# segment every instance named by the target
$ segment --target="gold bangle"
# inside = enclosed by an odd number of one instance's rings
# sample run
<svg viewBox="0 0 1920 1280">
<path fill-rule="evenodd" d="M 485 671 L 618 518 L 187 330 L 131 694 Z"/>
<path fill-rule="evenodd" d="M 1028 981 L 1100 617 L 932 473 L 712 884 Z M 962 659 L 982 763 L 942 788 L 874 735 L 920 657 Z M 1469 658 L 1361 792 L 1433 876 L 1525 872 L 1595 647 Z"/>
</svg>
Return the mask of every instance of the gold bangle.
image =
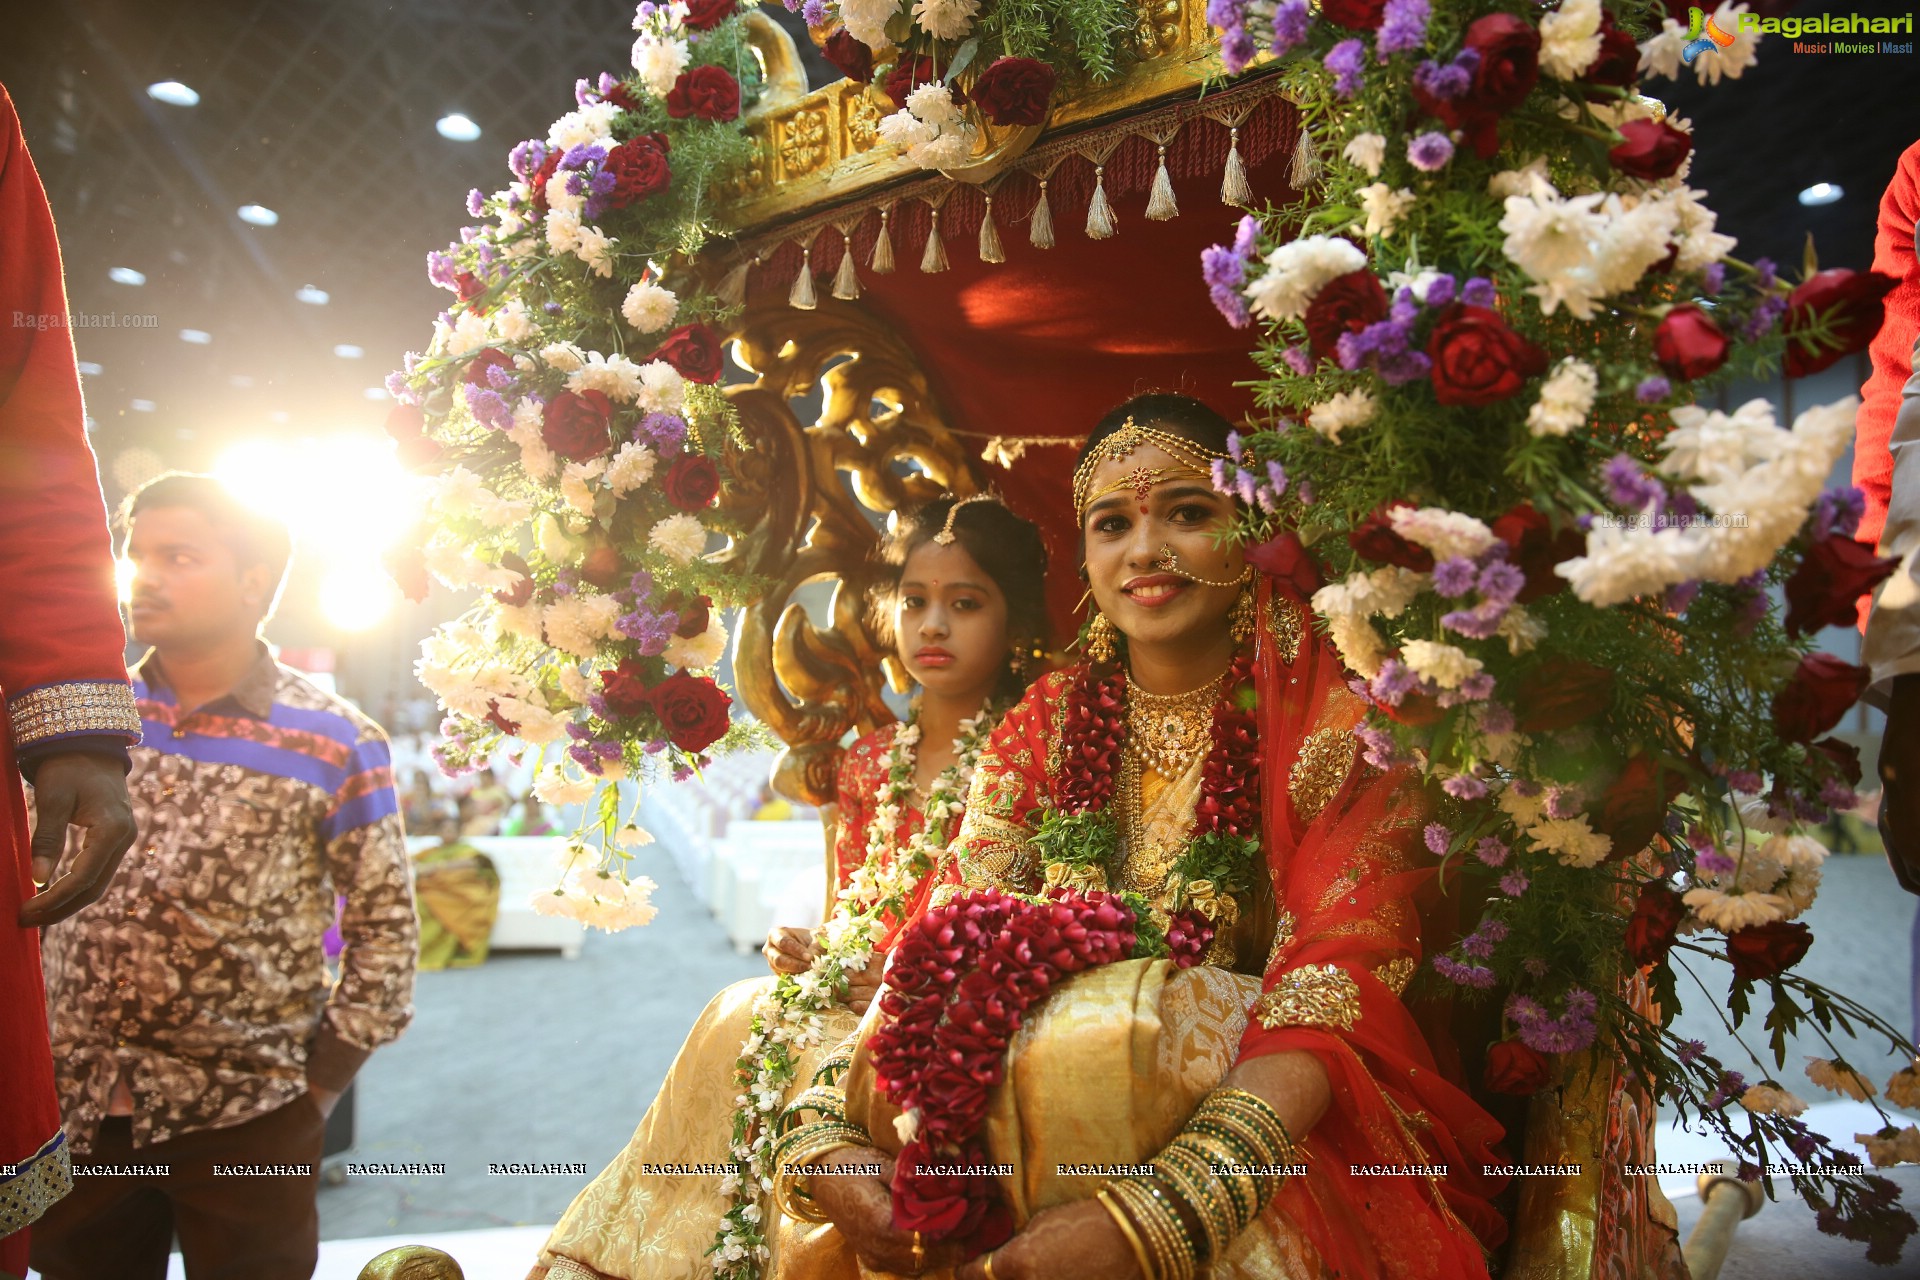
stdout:
<svg viewBox="0 0 1920 1280">
<path fill-rule="evenodd" d="M 994 1263 L 994 1251 L 990 1251 L 983 1256 L 983 1273 L 986 1280 L 995 1280 L 993 1269 Z M 949 525 L 951 522 L 951 515 L 949 515 Z"/>
<path fill-rule="evenodd" d="M 1124 1204 L 1129 1206 L 1144 1232 L 1157 1260 L 1157 1273 L 1161 1280 L 1194 1280 L 1197 1268 L 1196 1252 L 1184 1222 L 1172 1205 L 1169 1194 L 1158 1183 L 1156 1178 L 1121 1179 L 1112 1185 Z"/>
<path fill-rule="evenodd" d="M 1234 1234 L 1230 1214 L 1220 1202 L 1225 1195 L 1216 1193 L 1214 1184 L 1217 1180 L 1203 1157 L 1176 1142 L 1163 1149 L 1155 1164 L 1163 1162 L 1168 1191 L 1182 1199 L 1198 1220 L 1204 1239 L 1204 1249 L 1196 1260 L 1205 1263 L 1223 1255 Z"/>
<path fill-rule="evenodd" d="M 1144 1244 L 1130 1219 L 1118 1203 L 1110 1188 L 1104 1188 L 1096 1194 L 1096 1199 L 1113 1219 L 1125 1237 L 1140 1269 L 1144 1280 L 1158 1280 L 1157 1274 Z M 988 1280 L 992 1280 L 990 1261 L 988 1271 Z"/>
</svg>

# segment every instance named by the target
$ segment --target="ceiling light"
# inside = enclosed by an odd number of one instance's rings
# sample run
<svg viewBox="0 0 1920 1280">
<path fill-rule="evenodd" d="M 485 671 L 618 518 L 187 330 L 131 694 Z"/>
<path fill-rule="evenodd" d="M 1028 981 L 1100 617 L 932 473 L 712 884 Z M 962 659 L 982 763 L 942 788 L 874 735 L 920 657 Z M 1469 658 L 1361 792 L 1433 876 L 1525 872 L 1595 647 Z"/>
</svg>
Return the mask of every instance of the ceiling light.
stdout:
<svg viewBox="0 0 1920 1280">
<path fill-rule="evenodd" d="M 189 328 L 179 330 L 179 336 L 182 341 L 196 345 L 209 345 L 212 340 L 211 334 L 206 331 Z"/>
<path fill-rule="evenodd" d="M 390 396 L 385 387 L 371 386 L 365 389 L 363 394 L 366 399 L 372 401 L 384 401 Z"/>
<path fill-rule="evenodd" d="M 344 359 L 358 359 L 363 357 L 365 353 L 362 347 L 348 343 L 342 343 L 334 345 L 333 354 L 337 357 Z"/>
<path fill-rule="evenodd" d="M 1826 182 L 1818 182 L 1800 191 L 1797 199 L 1803 206 L 1814 207 L 1832 204 L 1843 198 L 1844 190 L 1839 185 Z"/>
<path fill-rule="evenodd" d="M 167 104 L 185 107 L 190 107 L 198 104 L 201 96 L 190 87 L 178 81 L 169 80 L 155 83 L 148 86 L 147 91 L 150 97 Z"/>
<path fill-rule="evenodd" d="M 80 361 L 77 365 L 78 371 L 84 376 L 98 376 L 103 372 L 103 368 L 100 364 L 90 361 Z"/>
<path fill-rule="evenodd" d="M 327 304 L 330 299 L 329 293 L 310 284 L 306 284 L 296 291 L 294 296 L 299 302 L 318 306 Z"/>
<path fill-rule="evenodd" d="M 149 399 L 137 398 L 129 401 L 129 407 L 136 412 L 150 413 L 155 411 L 157 407 L 156 403 Z"/>
<path fill-rule="evenodd" d="M 436 130 L 441 136 L 454 141 L 476 141 L 481 135 L 480 126 L 464 114 L 455 112 L 442 117 L 436 123 Z"/>
<path fill-rule="evenodd" d="M 116 266 L 109 269 L 108 276 L 112 282 L 125 285 L 140 286 L 146 282 L 146 276 L 141 272 L 129 267 Z"/>
<path fill-rule="evenodd" d="M 276 225 L 280 218 L 276 211 L 258 204 L 247 204 L 239 207 L 237 214 L 242 221 L 254 226 L 269 227 Z"/>
</svg>

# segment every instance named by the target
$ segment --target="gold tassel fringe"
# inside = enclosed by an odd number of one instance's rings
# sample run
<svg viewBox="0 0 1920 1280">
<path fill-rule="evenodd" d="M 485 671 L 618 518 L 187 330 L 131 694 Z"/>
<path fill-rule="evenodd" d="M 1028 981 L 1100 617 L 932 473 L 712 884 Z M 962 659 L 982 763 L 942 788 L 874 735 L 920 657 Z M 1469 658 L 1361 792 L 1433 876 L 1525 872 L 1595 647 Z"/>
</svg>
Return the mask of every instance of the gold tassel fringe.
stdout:
<svg viewBox="0 0 1920 1280">
<path fill-rule="evenodd" d="M 930 231 L 920 266 L 921 272 L 930 274 L 942 272 L 948 269 L 949 264 L 940 228 L 940 210 L 936 208 L 931 211 Z"/>
<path fill-rule="evenodd" d="M 836 273 L 831 295 L 837 299 L 849 301 L 857 300 L 861 293 L 851 243 L 850 229 L 842 228 L 843 242 L 843 257 Z"/>
<path fill-rule="evenodd" d="M 1177 217 L 1179 212 L 1166 161 L 1166 143 L 1158 143 L 1158 166 L 1151 188 L 1150 197 L 1145 215 L 1148 220 L 1165 221 Z"/>
<path fill-rule="evenodd" d="M 1221 200 L 1223 204 L 1240 207 L 1250 207 L 1253 199 L 1250 184 L 1238 146 L 1240 128 L 1236 125 L 1230 129 L 1230 146 L 1221 187 Z"/>
<path fill-rule="evenodd" d="M 989 194 L 984 196 L 985 202 L 985 210 L 979 236 L 979 257 L 982 262 L 996 264 L 1005 262 L 1006 257 L 1001 239 L 993 215 L 993 196 Z"/>
<path fill-rule="evenodd" d="M 1039 183 L 1039 197 L 1031 217 L 1029 239 L 1032 246 L 1043 250 L 1055 247 L 1056 241 L 1048 193 L 1049 181 L 1043 178 Z"/>
<path fill-rule="evenodd" d="M 789 305 L 797 309 L 812 310 L 818 305 L 812 272 L 809 248 L 803 248 L 803 261 L 789 294 Z"/>
<path fill-rule="evenodd" d="M 1104 165 L 1095 165 L 1096 187 L 1089 207 L 1085 229 L 1088 237 L 1097 240 L 1103 240 L 1117 233 L 1117 222 L 1111 205 L 1104 189 Z"/>
<path fill-rule="evenodd" d="M 893 248 L 890 235 L 890 219 L 891 207 L 880 210 L 880 226 L 878 235 L 870 261 L 870 269 L 876 274 L 882 275 L 891 273 L 895 268 Z"/>
</svg>

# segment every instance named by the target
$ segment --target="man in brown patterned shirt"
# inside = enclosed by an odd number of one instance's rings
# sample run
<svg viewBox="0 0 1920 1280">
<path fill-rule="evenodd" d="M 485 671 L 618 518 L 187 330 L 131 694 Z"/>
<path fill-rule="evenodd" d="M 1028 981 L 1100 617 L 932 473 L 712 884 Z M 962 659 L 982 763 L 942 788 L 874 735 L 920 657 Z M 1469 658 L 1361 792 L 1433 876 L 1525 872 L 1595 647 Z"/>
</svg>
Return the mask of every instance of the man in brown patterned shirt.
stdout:
<svg viewBox="0 0 1920 1280">
<path fill-rule="evenodd" d="M 386 736 L 368 717 L 273 660 L 257 637 L 277 595 L 291 548 L 283 525 L 246 509 L 209 477 L 168 475 L 128 501 L 133 633 L 153 648 L 133 673 L 145 744 L 134 750 L 129 787 L 142 836 L 97 907 L 46 931 L 49 1015 L 67 1137 L 75 1153 L 76 1190 L 34 1226 L 31 1259 L 47 1280 L 110 1280 L 163 1275 L 176 1231 L 190 1274 L 249 1280 L 308 1280 L 318 1258 L 317 1179 L 325 1117 L 371 1050 L 399 1035 L 410 1019 L 418 931 Z M 343 897 L 341 976 L 330 987 L 321 942 L 335 917 L 336 896 Z"/>
</svg>

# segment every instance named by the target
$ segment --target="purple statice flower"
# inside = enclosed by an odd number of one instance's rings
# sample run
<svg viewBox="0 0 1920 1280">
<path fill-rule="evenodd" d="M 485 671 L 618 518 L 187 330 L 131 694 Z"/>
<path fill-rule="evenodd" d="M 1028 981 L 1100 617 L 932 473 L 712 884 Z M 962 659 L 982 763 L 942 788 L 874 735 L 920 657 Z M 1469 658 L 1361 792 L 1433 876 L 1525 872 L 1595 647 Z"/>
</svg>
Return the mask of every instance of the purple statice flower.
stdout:
<svg viewBox="0 0 1920 1280">
<path fill-rule="evenodd" d="M 804 0 L 801 9 L 803 19 L 809 27 L 820 27 L 826 23 L 828 15 L 827 7 L 824 0 Z"/>
<path fill-rule="evenodd" d="M 1480 714 L 1479 721 L 1481 729 L 1487 734 L 1496 735 L 1512 732 L 1515 726 L 1515 717 L 1511 709 L 1499 703 L 1488 703 Z"/>
<path fill-rule="evenodd" d="M 464 388 L 468 407 L 475 420 L 492 429 L 503 431 L 510 429 L 513 424 L 513 412 L 499 391 L 470 384 Z"/>
<path fill-rule="evenodd" d="M 547 145 L 542 141 L 530 139 L 517 144 L 509 153 L 509 168 L 514 175 L 524 180 L 531 180 L 543 165 L 548 151 Z"/>
<path fill-rule="evenodd" d="M 585 170 L 589 165 L 597 164 L 605 160 L 607 153 L 605 148 L 596 144 L 581 143 L 569 148 L 560 161 L 559 169 L 573 171 Z"/>
<path fill-rule="evenodd" d="M 1385 771 L 1389 770 L 1403 763 L 1403 759 L 1391 734 L 1383 730 L 1365 725 L 1354 728 L 1354 736 L 1364 745 L 1363 760 L 1372 767 Z"/>
<path fill-rule="evenodd" d="M 571 721 L 563 726 L 567 736 L 577 742 L 591 741 L 592 732 L 587 726 Z M 589 694 L 587 705 L 593 714 L 604 720 L 612 719 L 608 705 L 599 694 Z"/>
<path fill-rule="evenodd" d="M 1416 689 L 1419 682 L 1414 673 L 1398 660 L 1390 658 L 1384 661 L 1371 683 L 1370 690 L 1373 700 L 1383 705 L 1398 707 L 1406 695 Z"/>
<path fill-rule="evenodd" d="M 685 419 L 675 414 L 657 411 L 646 414 L 635 427 L 634 438 L 635 442 L 651 443 L 658 453 L 665 455 L 676 454 L 686 439 L 688 427 Z"/>
<path fill-rule="evenodd" d="M 1461 301 L 1468 305 L 1484 307 L 1493 307 L 1498 299 L 1494 284 L 1490 279 L 1476 276 L 1469 279 L 1461 289 Z"/>
<path fill-rule="evenodd" d="M 1580 797 L 1578 792 L 1572 788 L 1555 784 L 1548 789 L 1546 799 L 1545 810 L 1549 818 L 1559 820 L 1570 819 L 1580 812 Z"/>
<path fill-rule="evenodd" d="M 1458 597 L 1472 590 L 1477 577 L 1477 570 L 1472 560 L 1465 557 L 1455 556 L 1439 561 L 1433 572 L 1433 585 L 1436 592 L 1446 598 Z"/>
<path fill-rule="evenodd" d="M 1454 276 L 1446 273 L 1439 273 L 1430 280 L 1425 291 L 1424 305 L 1430 308 L 1445 307 L 1455 299 L 1457 286 Z"/>
<path fill-rule="evenodd" d="M 1530 975 L 1537 979 L 1544 978 L 1550 970 L 1550 965 L 1544 957 L 1536 956 L 1530 956 L 1522 962 L 1522 968 Z"/>
<path fill-rule="evenodd" d="M 1431 360 L 1422 352 L 1410 350 L 1383 353 L 1376 361 L 1376 370 L 1384 382 L 1393 386 L 1403 385 L 1427 377 L 1431 370 Z"/>
<path fill-rule="evenodd" d="M 1741 1073 L 1733 1071 L 1724 1071 L 1720 1077 L 1713 1091 L 1704 1098 L 1701 1105 L 1707 1110 L 1717 1110 L 1745 1093 L 1747 1085 Z"/>
<path fill-rule="evenodd" d="M 1276 8 L 1272 23 L 1271 51 L 1276 56 L 1284 55 L 1305 41 L 1307 35 L 1310 18 L 1307 0 L 1285 0 Z"/>
<path fill-rule="evenodd" d="M 1781 1126 L 1789 1133 L 1785 1144 L 1801 1162 L 1811 1162 L 1828 1140 L 1822 1135 L 1810 1131 L 1803 1122 L 1791 1119 L 1784 1119 Z"/>
<path fill-rule="evenodd" d="M 606 741 L 595 743 L 594 751 L 601 760 L 610 762 L 621 759 L 623 753 L 622 748 L 618 743 Z"/>
<path fill-rule="evenodd" d="M 1510 788 L 1515 794 L 1524 798 L 1532 798 L 1540 794 L 1543 786 L 1535 780 L 1523 778 L 1516 778 L 1510 784 Z"/>
<path fill-rule="evenodd" d="M 483 213 L 485 196 L 478 188 L 473 188 L 467 193 L 466 208 L 470 215 L 477 217 Z"/>
<path fill-rule="evenodd" d="M 1288 487 L 1289 479 L 1280 463 L 1276 461 L 1268 461 L 1265 465 L 1267 484 L 1275 499 L 1284 494 Z"/>
<path fill-rule="evenodd" d="M 1228 246 L 1214 245 L 1202 250 L 1202 277 L 1209 289 L 1209 295 L 1216 307 L 1233 327 L 1242 328 L 1249 323 L 1250 315 L 1246 302 L 1240 291 L 1240 285 L 1244 279 L 1247 259 Z"/>
<path fill-rule="evenodd" d="M 1525 574 L 1518 568 L 1502 560 L 1488 565 L 1481 571 L 1478 584 L 1479 590 L 1483 597 L 1510 604 L 1525 585 Z"/>
<path fill-rule="evenodd" d="M 1666 491 L 1663 485 L 1643 470 L 1639 462 L 1627 454 L 1621 453 L 1613 456 L 1603 468 L 1602 477 L 1608 489 L 1610 500 L 1618 506 L 1632 510 L 1642 510 L 1650 506 L 1657 511 L 1665 501 Z"/>
<path fill-rule="evenodd" d="M 1684 1065 L 1689 1065 L 1698 1060 L 1706 1051 L 1706 1046 L 1703 1042 L 1696 1040 L 1689 1040 L 1682 1043 L 1676 1053 L 1677 1060 Z"/>
<path fill-rule="evenodd" d="M 1230 430 L 1226 440 L 1228 455 L 1234 463 L 1239 464 L 1244 462 L 1244 444 L 1238 430 Z"/>
<path fill-rule="evenodd" d="M 1258 51 L 1254 37 L 1242 26 L 1236 26 L 1223 32 L 1220 43 L 1223 63 L 1229 74 L 1239 74 L 1254 60 Z"/>
<path fill-rule="evenodd" d="M 396 370 L 386 376 L 385 385 L 388 392 L 395 400 L 405 404 L 413 405 L 419 403 L 420 397 L 411 386 L 405 372 Z"/>
<path fill-rule="evenodd" d="M 1707 265 L 1703 270 L 1701 284 L 1702 290 L 1708 297 L 1715 297 L 1724 289 L 1726 269 L 1724 263 L 1714 262 Z"/>
<path fill-rule="evenodd" d="M 1455 798 L 1468 801 L 1482 799 L 1487 793 L 1487 787 L 1484 781 L 1470 774 L 1461 774 L 1448 779 L 1442 783 L 1442 789 Z"/>
<path fill-rule="evenodd" d="M 1218 493 L 1231 496 L 1234 491 L 1234 470 L 1228 460 L 1223 458 L 1213 458 L 1210 463 L 1210 485 Z"/>
<path fill-rule="evenodd" d="M 1462 963 L 1444 954 L 1436 954 L 1431 961 L 1433 969 L 1454 984 L 1479 989 L 1489 989 L 1495 984 L 1495 975 L 1492 970 L 1482 966 Z"/>
<path fill-rule="evenodd" d="M 1295 485 L 1295 493 L 1303 506 L 1313 506 L 1316 500 L 1315 491 L 1310 480 L 1302 479 Z"/>
<path fill-rule="evenodd" d="M 1700 874 L 1708 876 L 1720 876 L 1732 874 L 1737 868 L 1736 860 L 1723 851 L 1714 846 L 1696 851 L 1695 868 Z"/>
<path fill-rule="evenodd" d="M 1381 24 L 1376 32 L 1375 45 L 1378 59 L 1384 63 L 1391 54 L 1411 51 L 1419 48 L 1425 43 L 1427 27 L 1431 12 L 1428 0 L 1386 0 Z"/>
<path fill-rule="evenodd" d="M 686 765 L 676 765 L 672 771 L 672 778 L 677 783 L 682 783 L 692 779 L 695 775 L 694 769 Z"/>
<path fill-rule="evenodd" d="M 1251 472 L 1239 471 L 1235 479 L 1235 493 L 1243 503 L 1249 506 L 1255 505 L 1257 494 L 1257 481 Z"/>
<path fill-rule="evenodd" d="M 486 369 L 484 376 L 489 386 L 496 390 L 506 390 L 515 384 L 516 379 L 506 366 L 495 364 L 489 364 Z"/>
<path fill-rule="evenodd" d="M 1666 607 L 1676 615 L 1684 614 L 1698 595 L 1702 585 L 1699 579 L 1691 579 L 1674 585 L 1668 589 L 1666 597 Z"/>
<path fill-rule="evenodd" d="M 564 187 L 568 194 L 578 196 L 586 194 L 586 178 L 583 173 L 576 171 L 568 174 L 564 183 Z"/>
<path fill-rule="evenodd" d="M 1819 794 L 1821 803 L 1833 810 L 1846 811 L 1855 808 L 1859 802 L 1859 798 L 1851 786 L 1837 778 L 1829 778 L 1823 783 Z"/>
<path fill-rule="evenodd" d="M 1751 342 L 1770 332 L 1779 319 L 1788 309 L 1787 298 L 1776 294 L 1764 298 L 1741 330 L 1742 337 Z"/>
<path fill-rule="evenodd" d="M 1437 700 L 1440 706 L 1447 707 L 1482 701 L 1491 696 L 1495 686 L 1495 679 L 1491 673 L 1479 672 L 1463 680 L 1456 688 L 1441 693 Z"/>
<path fill-rule="evenodd" d="M 1335 92 L 1342 98 L 1351 98 L 1359 92 L 1364 82 L 1365 46 L 1358 38 L 1339 41 L 1323 58 L 1324 66 L 1335 76 Z"/>
<path fill-rule="evenodd" d="M 1496 836 L 1486 836 L 1477 841 L 1474 847 L 1474 855 L 1487 866 L 1496 868 L 1505 864 L 1511 855 L 1511 850 L 1507 843 Z"/>
<path fill-rule="evenodd" d="M 1760 257 L 1752 264 L 1756 277 L 1755 283 L 1757 288 L 1764 291 L 1772 289 L 1777 281 L 1777 264 L 1769 258 Z"/>
<path fill-rule="evenodd" d="M 1732 791 L 1744 794 L 1759 794 L 1764 788 L 1764 780 L 1762 774 L 1753 770 L 1733 770 L 1726 773 L 1726 783 Z"/>
<path fill-rule="evenodd" d="M 1423 61 L 1416 69 L 1414 76 L 1415 85 L 1422 92 L 1441 101 L 1450 101 L 1459 97 L 1469 89 L 1480 60 L 1478 51 L 1464 50 L 1449 62 L 1443 63 L 1432 60 Z"/>
<path fill-rule="evenodd" d="M 567 755 L 589 772 L 596 774 L 601 773 L 601 766 L 598 758 L 589 743 L 579 742 L 567 748 Z"/>
<path fill-rule="evenodd" d="M 1461 943 L 1461 949 L 1468 954 L 1480 959 L 1490 958 L 1495 947 L 1509 936 L 1509 926 L 1503 921 L 1493 918 L 1485 918 L 1471 935 Z"/>
<path fill-rule="evenodd" d="M 656 656 L 663 652 L 673 638 L 678 623 L 677 614 L 656 612 L 650 609 L 637 608 L 630 613 L 620 616 L 615 625 L 620 632 L 635 641 L 636 647 L 643 656 Z"/>
<path fill-rule="evenodd" d="M 583 107 L 591 104 L 597 100 L 593 83 L 584 77 L 578 77 L 575 83 L 574 89 L 576 104 Z"/>
<path fill-rule="evenodd" d="M 643 753 L 649 755 L 657 755 L 665 751 L 671 744 L 665 740 L 655 739 L 644 744 L 642 748 Z"/>
<path fill-rule="evenodd" d="M 459 266 L 449 254 L 439 251 L 430 251 L 427 256 L 428 279 L 437 287 L 454 291 L 458 289 L 457 277 Z"/>
<path fill-rule="evenodd" d="M 1764 591 L 1754 590 L 1742 605 L 1739 616 L 1734 624 L 1733 631 L 1735 635 L 1743 638 L 1750 635 L 1760 622 L 1768 613 L 1771 607 L 1769 598 Z"/>
<path fill-rule="evenodd" d="M 1445 133 L 1432 131 L 1417 136 L 1410 141 L 1407 150 L 1407 159 L 1418 169 L 1424 172 L 1436 172 L 1445 167 L 1453 159 L 1454 145 Z"/>
<path fill-rule="evenodd" d="M 1452 838 L 1452 831 L 1441 822 L 1428 823 L 1423 832 L 1423 839 L 1427 848 L 1437 856 L 1445 856 Z"/>
<path fill-rule="evenodd" d="M 1637 401 L 1644 404 L 1656 403 L 1665 399 L 1671 394 L 1671 382 L 1663 375 L 1652 375 L 1640 381 L 1636 386 L 1634 394 Z"/>
<path fill-rule="evenodd" d="M 560 315 L 564 309 L 562 304 L 557 301 L 549 301 L 542 304 L 542 309 L 544 313 L 551 315 Z"/>
<path fill-rule="evenodd" d="M 1499 881 L 1499 887 L 1502 893 L 1509 897 L 1517 898 L 1526 892 L 1530 883 L 1529 879 L 1523 872 L 1516 869 L 1505 874 Z"/>
<path fill-rule="evenodd" d="M 1477 639 L 1488 639 L 1498 633 L 1499 626 L 1511 608 L 1509 603 L 1492 599 L 1483 601 L 1469 609 L 1450 611 L 1442 616 L 1441 624 L 1445 627 L 1467 637 Z"/>
<path fill-rule="evenodd" d="M 1864 512 L 1864 492 L 1855 486 L 1847 485 L 1829 489 L 1821 493 L 1816 503 L 1811 534 L 1814 540 L 1822 540 L 1835 532 L 1848 537 L 1854 536 Z"/>
<path fill-rule="evenodd" d="M 1244 25 L 1248 0 L 1208 0 L 1205 10 L 1206 21 L 1212 26 L 1224 31 Z"/>
</svg>

